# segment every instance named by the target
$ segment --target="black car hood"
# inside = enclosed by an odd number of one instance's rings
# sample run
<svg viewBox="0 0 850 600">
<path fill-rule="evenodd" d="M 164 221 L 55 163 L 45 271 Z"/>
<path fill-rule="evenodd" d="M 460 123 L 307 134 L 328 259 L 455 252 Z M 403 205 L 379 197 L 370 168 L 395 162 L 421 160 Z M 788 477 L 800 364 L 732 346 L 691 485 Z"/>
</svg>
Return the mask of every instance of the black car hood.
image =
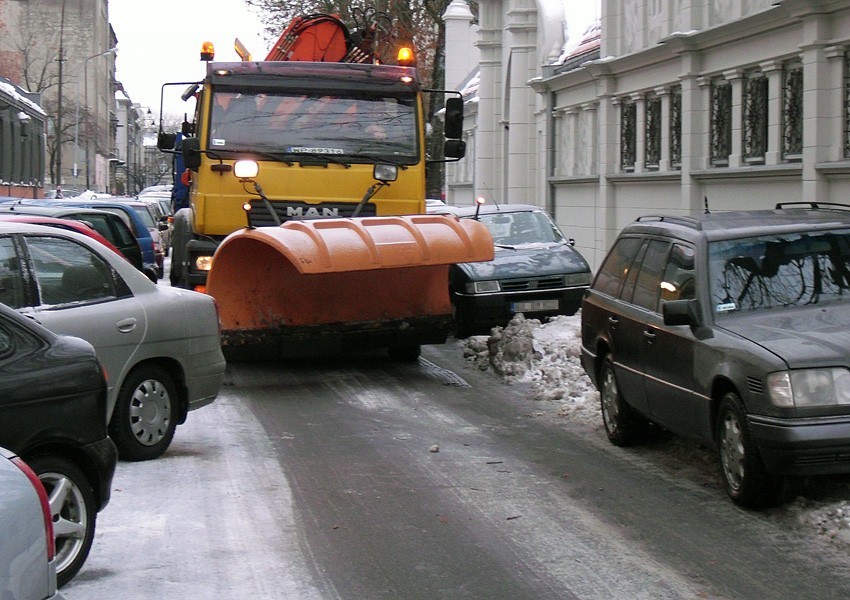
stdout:
<svg viewBox="0 0 850 600">
<path fill-rule="evenodd" d="M 462 270 L 472 281 L 536 277 L 558 274 L 584 272 L 589 271 L 589 267 L 585 260 L 568 243 L 556 243 L 554 244 L 530 244 L 508 248 L 496 246 L 494 259 L 488 262 L 464 263 L 454 266 Z"/>
<path fill-rule="evenodd" d="M 766 348 L 784 360 L 790 368 L 801 368 L 817 366 L 850 366 L 850 304 L 826 304 L 822 306 L 811 305 L 804 307 L 756 311 L 732 316 L 719 322 L 719 326 Z"/>
</svg>

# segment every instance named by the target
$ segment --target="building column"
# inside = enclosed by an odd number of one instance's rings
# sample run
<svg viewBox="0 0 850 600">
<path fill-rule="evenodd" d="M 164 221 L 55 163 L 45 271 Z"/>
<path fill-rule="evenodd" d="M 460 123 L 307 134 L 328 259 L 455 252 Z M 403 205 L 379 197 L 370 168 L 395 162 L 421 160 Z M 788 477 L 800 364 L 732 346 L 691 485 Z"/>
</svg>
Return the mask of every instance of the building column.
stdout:
<svg viewBox="0 0 850 600">
<path fill-rule="evenodd" d="M 659 159 L 659 172 L 663 172 L 671 170 L 670 146 L 670 134 L 671 112 L 670 90 L 663 87 L 654 90 L 661 102 L 661 120 L 660 124 L 661 130 L 661 151 Z"/>
<path fill-rule="evenodd" d="M 782 87 L 783 65 L 781 60 L 764 61 L 760 66 L 768 81 L 768 111 L 767 146 L 765 154 L 765 165 L 775 165 L 782 162 L 783 132 L 782 128 L 783 110 L 783 91 Z"/>
<path fill-rule="evenodd" d="M 730 83 L 731 87 L 731 153 L 729 156 L 728 163 L 729 169 L 742 166 L 743 148 L 743 72 L 740 70 L 730 70 L 723 74 L 725 79 Z"/>
<path fill-rule="evenodd" d="M 646 171 L 646 100 L 644 94 L 634 94 L 630 97 L 635 105 L 636 149 L 635 156 L 634 173 L 640 173 Z"/>
<path fill-rule="evenodd" d="M 502 191 L 502 163 L 499 157 L 502 149 L 502 105 L 500 98 L 502 63 L 502 35 L 501 31 L 503 4 L 502 0 L 480 0 L 479 5 L 480 38 L 477 44 L 481 54 L 479 94 L 479 105 L 477 115 L 476 152 L 474 170 L 475 176 L 474 197 L 484 197 L 487 201 L 503 202 Z"/>
</svg>

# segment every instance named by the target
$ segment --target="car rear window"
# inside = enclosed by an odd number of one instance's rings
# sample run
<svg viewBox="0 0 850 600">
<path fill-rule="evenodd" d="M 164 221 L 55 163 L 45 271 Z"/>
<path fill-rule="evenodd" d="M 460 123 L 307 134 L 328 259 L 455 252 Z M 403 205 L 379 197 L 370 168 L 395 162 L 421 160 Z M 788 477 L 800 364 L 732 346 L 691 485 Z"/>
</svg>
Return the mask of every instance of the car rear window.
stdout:
<svg viewBox="0 0 850 600">
<path fill-rule="evenodd" d="M 832 230 L 755 237 L 712 242 L 709 246 L 709 264 L 713 310 L 718 315 L 744 311 L 850 301 L 850 230 Z"/>
</svg>

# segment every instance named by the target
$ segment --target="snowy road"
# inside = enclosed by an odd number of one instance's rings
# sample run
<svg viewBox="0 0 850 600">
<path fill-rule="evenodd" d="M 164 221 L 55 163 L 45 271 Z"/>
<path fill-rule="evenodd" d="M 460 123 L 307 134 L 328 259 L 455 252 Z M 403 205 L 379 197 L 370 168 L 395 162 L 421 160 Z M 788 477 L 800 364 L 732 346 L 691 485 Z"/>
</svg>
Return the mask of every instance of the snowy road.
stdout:
<svg viewBox="0 0 850 600">
<path fill-rule="evenodd" d="M 191 414 L 166 456 L 149 463 L 119 463 L 111 504 L 101 513 L 93 551 L 77 578 L 62 590 L 68 600 L 99 598 L 233 598 L 429 598 L 756 598 L 845 598 L 850 596 L 850 565 L 763 515 L 744 512 L 728 502 L 720 489 L 687 472 L 678 474 L 654 462 L 651 453 L 623 454 L 593 432 L 544 419 L 527 383 L 506 386 L 489 374 L 466 368 L 454 346 L 430 348 L 418 364 L 405 365 L 376 360 L 340 366 L 331 362 L 295 362 L 288 366 L 231 364 L 222 396 L 213 405 Z"/>
</svg>

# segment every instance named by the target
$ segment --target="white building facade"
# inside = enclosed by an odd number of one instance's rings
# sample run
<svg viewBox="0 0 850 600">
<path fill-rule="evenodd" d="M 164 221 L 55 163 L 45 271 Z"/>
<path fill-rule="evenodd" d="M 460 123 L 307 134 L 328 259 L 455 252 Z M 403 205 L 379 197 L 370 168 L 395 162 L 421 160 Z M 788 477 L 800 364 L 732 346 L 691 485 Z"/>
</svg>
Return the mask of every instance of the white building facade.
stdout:
<svg viewBox="0 0 850 600">
<path fill-rule="evenodd" d="M 548 3 L 525 0 L 481 0 L 479 8 L 481 62 L 477 101 L 467 104 L 468 157 L 449 171 L 447 181 L 449 203 L 466 204 L 478 195 L 494 201 L 528 202 L 546 207 L 595 268 L 622 227 L 640 215 L 772 207 L 778 202 L 847 202 L 850 197 L 850 66 L 850 0 L 602 0 L 600 57 L 574 65 L 550 61 L 558 33 L 550 28 L 554 15 Z"/>
</svg>

